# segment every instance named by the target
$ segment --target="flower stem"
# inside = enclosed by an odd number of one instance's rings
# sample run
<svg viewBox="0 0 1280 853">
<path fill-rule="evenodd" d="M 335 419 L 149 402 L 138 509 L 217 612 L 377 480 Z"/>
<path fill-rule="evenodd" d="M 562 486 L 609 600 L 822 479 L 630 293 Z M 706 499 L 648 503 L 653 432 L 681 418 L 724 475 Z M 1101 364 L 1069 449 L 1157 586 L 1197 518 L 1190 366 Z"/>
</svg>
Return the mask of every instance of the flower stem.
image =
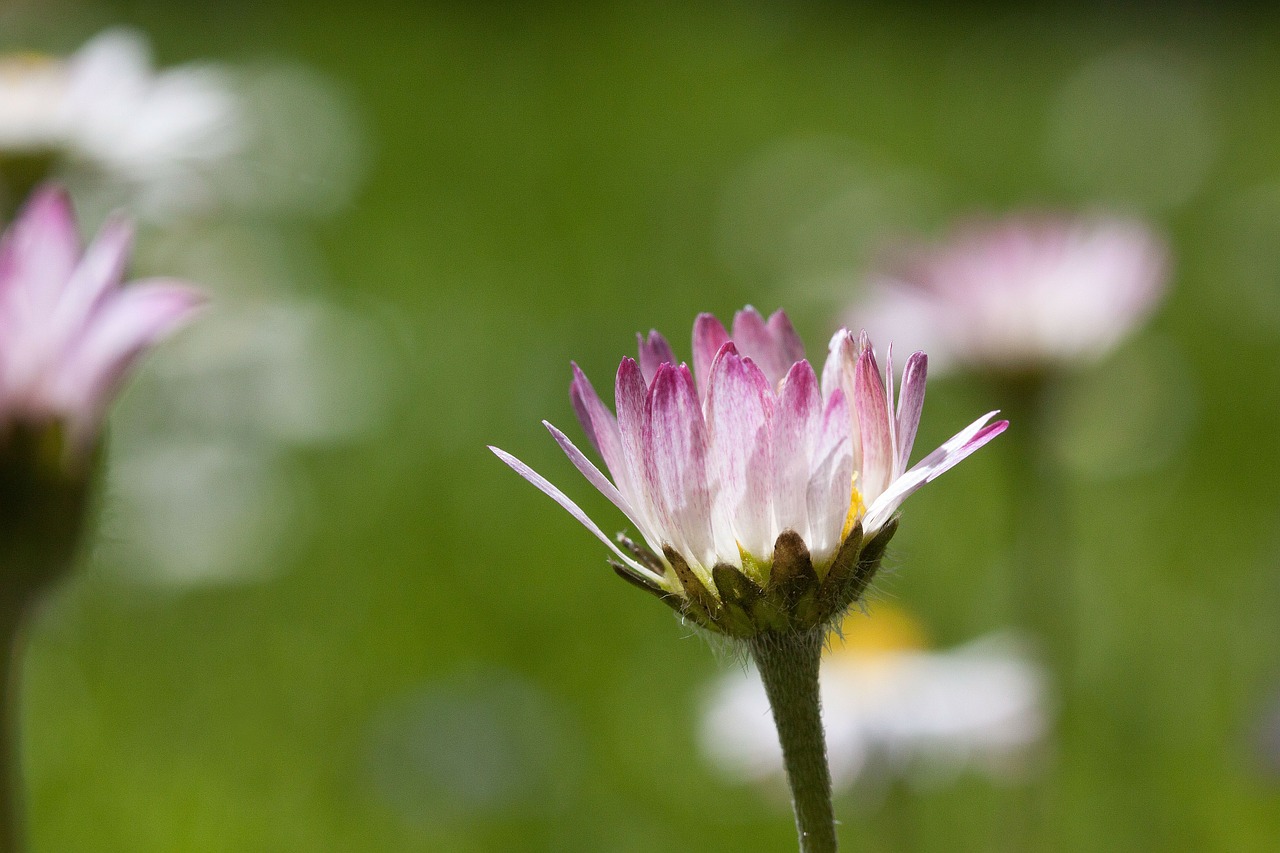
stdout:
<svg viewBox="0 0 1280 853">
<path fill-rule="evenodd" d="M 782 748 L 786 772 L 791 789 L 801 853 L 836 853 L 837 841 L 823 726 L 820 714 L 819 670 L 825 634 L 820 630 L 798 633 L 769 632 L 749 641 L 750 650 L 765 686 Z"/>
<path fill-rule="evenodd" d="M 22 783 L 20 744 L 21 680 L 21 662 L 24 608 L 22 602 L 5 596 L 0 601 L 0 853 L 18 853 L 23 850 Z"/>
<path fill-rule="evenodd" d="M 1051 444 L 1050 398 L 1054 387 L 1053 377 L 1039 377 L 1014 384 L 1008 393 L 1010 414 L 1019 418 L 1020 429 L 1009 431 L 1009 453 L 1012 459 L 1010 509 L 1015 558 L 1011 582 L 1016 622 L 1039 637 L 1056 676 L 1064 682 L 1070 678 L 1074 665 L 1076 637 L 1075 580 L 1073 576 L 1071 522 L 1065 487 Z"/>
</svg>

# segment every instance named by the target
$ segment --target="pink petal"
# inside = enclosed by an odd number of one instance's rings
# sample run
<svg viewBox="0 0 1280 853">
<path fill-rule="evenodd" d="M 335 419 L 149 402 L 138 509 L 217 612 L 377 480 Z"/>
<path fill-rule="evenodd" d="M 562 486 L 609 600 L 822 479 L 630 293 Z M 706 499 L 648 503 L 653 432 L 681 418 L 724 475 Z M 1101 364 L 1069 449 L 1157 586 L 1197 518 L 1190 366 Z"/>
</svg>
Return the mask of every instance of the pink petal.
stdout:
<svg viewBox="0 0 1280 853">
<path fill-rule="evenodd" d="M 833 395 L 827 400 L 822 414 L 820 427 L 814 447 L 812 459 L 815 471 L 819 463 L 837 449 L 843 448 L 852 455 L 850 436 L 850 429 L 854 422 L 850 412 L 847 399 L 841 390 L 837 389 Z"/>
<path fill-rule="evenodd" d="M 642 435 L 646 479 L 650 497 L 658 514 L 656 519 L 671 539 L 667 542 L 708 570 L 715 563 L 711 528 L 710 499 L 707 478 L 707 441 L 701 406 L 692 375 L 686 366 L 661 365 L 646 397 L 646 424 Z"/>
<path fill-rule="evenodd" d="M 805 537 L 808 523 L 807 494 L 811 471 L 813 449 L 821 428 L 823 405 L 816 375 L 808 361 L 802 360 L 794 364 L 780 386 L 774 425 L 774 502 L 775 526 L 779 532 L 790 529 Z"/>
<path fill-rule="evenodd" d="M 496 447 L 489 446 L 490 450 L 517 473 L 558 503 L 612 551 L 623 563 L 637 574 L 661 586 L 665 586 L 661 578 L 626 554 L 590 519 L 582 509 L 555 486 L 515 457 Z"/>
<path fill-rule="evenodd" d="M 797 362 L 805 359 L 805 348 L 802 340 L 795 330 L 788 316 L 783 309 L 779 309 L 770 316 L 767 326 L 773 338 L 775 345 L 783 360 L 789 367 Z"/>
<path fill-rule="evenodd" d="M 152 346 L 191 318 L 204 301 L 203 295 L 185 285 L 158 281 L 133 285 L 121 291 L 103 304 L 90 320 L 80 337 L 73 342 L 52 381 L 51 396 L 69 411 L 98 408 L 139 358 Z"/>
<path fill-rule="evenodd" d="M 586 376 L 576 364 L 572 364 L 573 378 L 570 388 L 571 400 L 580 423 L 592 444 L 600 455 L 619 489 L 629 496 L 631 483 L 622 446 L 617 419 L 600 398 Z"/>
<path fill-rule="evenodd" d="M 843 392 L 837 389 L 828 400 L 812 457 L 812 470 L 806 495 L 809 520 L 809 534 L 806 540 L 814 559 L 819 561 L 829 556 L 840 543 L 840 535 L 851 504 L 854 466 L 850 436 L 853 419 Z"/>
<path fill-rule="evenodd" d="M 652 540 L 650 525 L 647 518 L 633 506 L 626 496 L 596 468 L 563 432 L 544 419 L 543 424 L 549 431 L 570 460 L 584 477 L 627 516 L 637 530 L 645 537 L 651 548 L 660 549 L 662 543 Z"/>
<path fill-rule="evenodd" d="M 754 307 L 748 306 L 735 314 L 732 337 L 742 355 L 754 360 L 774 387 L 783 379 L 792 364 L 804 357 L 803 346 L 783 311 L 776 312 L 767 323 Z"/>
<path fill-rule="evenodd" d="M 717 531 L 724 529 L 733 537 L 729 543 L 717 542 L 723 555 L 726 544 L 737 544 L 759 559 L 769 560 L 777 533 L 773 528 L 773 452 L 771 430 L 774 400 L 769 380 L 751 360 L 740 357 L 733 349 L 733 344 L 725 344 L 713 367 L 707 399 L 707 428 L 710 445 L 710 474 L 716 485 L 713 498 L 713 518 Z"/>
<path fill-rule="evenodd" d="M 993 411 L 978 419 L 927 456 L 903 476 L 894 481 L 874 502 L 870 508 L 864 521 L 864 528 L 869 532 L 877 529 L 891 518 L 907 497 L 928 483 L 933 481 L 1001 433 L 1008 427 L 1008 421 L 988 422 L 997 412 Z"/>
<path fill-rule="evenodd" d="M 703 313 L 696 318 L 693 330 L 693 356 L 694 370 L 700 399 L 705 399 L 708 388 L 712 365 L 718 352 L 730 338 L 724 327 L 717 318 L 708 313 Z"/>
<path fill-rule="evenodd" d="M 133 229 L 131 223 L 120 217 L 112 217 L 103 227 L 96 238 L 90 245 L 69 279 L 49 321 L 49 334 L 61 341 L 67 341 L 84 328 L 92 313 L 109 293 L 120 286 L 133 244 Z"/>
<path fill-rule="evenodd" d="M 904 370 L 899 395 L 897 417 L 897 431 L 898 453 L 894 474 L 899 476 L 906 471 L 917 432 L 924 402 L 928 359 L 924 352 L 916 352 L 909 358 Z"/>
<path fill-rule="evenodd" d="M 0 243 L 0 292 L 12 313 L 38 323 L 46 318 L 61 295 L 80 258 L 81 244 L 69 195 L 60 187 L 46 187 L 39 190 L 26 204 Z"/>
<path fill-rule="evenodd" d="M 676 364 L 677 362 L 670 346 L 664 337 L 655 330 L 650 330 L 647 340 L 637 332 L 637 341 L 639 353 L 639 361 L 646 383 L 651 383 L 658 368 L 661 364 Z"/>
<path fill-rule="evenodd" d="M 645 410 L 646 386 L 638 362 L 629 358 L 624 358 L 618 368 L 615 384 L 615 403 L 617 410 L 617 421 L 623 464 L 626 474 L 626 494 L 631 503 L 644 515 L 656 523 L 658 518 L 645 473 L 645 451 L 643 437 L 647 418 Z M 622 479 L 614 479 L 620 484 Z"/>
<path fill-rule="evenodd" d="M 848 329 L 841 329 L 834 334 L 828 346 L 828 355 L 823 368 L 821 379 L 823 398 L 829 401 L 836 390 L 842 391 L 847 402 L 855 398 L 856 385 L 855 380 L 857 363 L 860 353 L 855 336 Z M 855 452 L 860 452 L 860 448 L 856 421 L 853 436 Z"/>
<path fill-rule="evenodd" d="M 867 348 L 856 364 L 854 401 L 861 441 L 860 479 L 857 485 L 866 500 L 873 501 L 889 484 L 895 459 L 890 424 L 890 413 L 886 406 L 886 393 L 873 352 Z"/>
<path fill-rule="evenodd" d="M 886 352 L 886 362 L 884 373 L 883 385 L 885 390 L 885 401 L 890 448 L 891 448 L 889 464 L 889 479 L 893 479 L 896 464 L 898 443 L 896 432 L 896 411 L 894 378 L 893 345 L 891 341 Z"/>
</svg>

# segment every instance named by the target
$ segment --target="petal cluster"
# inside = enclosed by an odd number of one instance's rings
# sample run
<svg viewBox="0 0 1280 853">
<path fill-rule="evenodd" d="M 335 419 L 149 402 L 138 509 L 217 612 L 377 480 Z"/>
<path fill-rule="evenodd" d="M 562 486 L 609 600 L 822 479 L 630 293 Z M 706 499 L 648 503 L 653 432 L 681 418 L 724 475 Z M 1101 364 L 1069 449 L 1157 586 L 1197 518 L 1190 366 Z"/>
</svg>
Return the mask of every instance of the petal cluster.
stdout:
<svg viewBox="0 0 1280 853">
<path fill-rule="evenodd" d="M 615 379 L 615 413 L 602 400 L 583 372 L 575 365 L 569 393 L 583 430 L 606 467 L 602 472 L 560 429 L 545 424 L 577 469 L 628 518 L 644 542 L 613 541 L 564 493 L 503 450 L 493 452 L 559 503 L 616 553 L 620 573 L 686 608 L 691 604 L 720 629 L 720 617 L 732 620 L 742 632 L 777 623 L 775 610 L 808 609 L 803 621 L 819 623 L 836 615 L 865 588 L 849 578 L 874 571 L 897 510 L 906 497 L 997 435 L 1008 425 L 985 415 L 912 468 L 907 467 L 923 404 L 927 360 L 922 352 L 909 358 L 896 396 L 891 354 L 883 372 L 867 336 L 841 331 L 832 339 L 821 379 L 805 357 L 803 345 L 783 311 L 766 319 L 749 306 L 734 317 L 731 334 L 713 315 L 699 315 L 693 329 L 693 368 L 677 362 L 671 347 L 657 331 L 639 337 L 638 359 L 623 358 Z M 742 604 L 747 621 L 720 612 L 733 600 Z"/>
<path fill-rule="evenodd" d="M 853 318 L 874 332 L 928 347 L 936 358 L 1004 372 L 1025 372 L 1096 359 L 1110 350 L 1152 312 L 1167 288 L 1168 251 L 1163 241 L 1140 222 L 1112 217 L 1078 218 L 1022 215 L 995 222 L 971 222 L 938 245 L 910 248 L 899 261 L 872 277 L 872 299 L 853 310 Z"/>
<path fill-rule="evenodd" d="M 43 189 L 34 196 L 0 240 L 0 428 L 56 422 L 66 427 L 73 447 L 86 448 L 95 437 L 104 408 L 123 377 L 151 346 L 189 318 L 203 300 L 194 290 L 176 282 L 154 280 L 121 287 L 132 243 L 132 228 L 121 219 L 110 220 L 87 248 L 82 245 L 69 198 L 61 189 Z"/>
</svg>

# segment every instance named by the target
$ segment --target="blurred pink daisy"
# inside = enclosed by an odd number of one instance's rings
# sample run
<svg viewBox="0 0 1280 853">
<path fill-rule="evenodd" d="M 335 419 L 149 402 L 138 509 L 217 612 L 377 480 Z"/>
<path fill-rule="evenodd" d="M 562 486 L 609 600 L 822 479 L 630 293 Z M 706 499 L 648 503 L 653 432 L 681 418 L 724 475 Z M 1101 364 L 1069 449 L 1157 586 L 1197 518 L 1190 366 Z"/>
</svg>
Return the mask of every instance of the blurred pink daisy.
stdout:
<svg viewBox="0 0 1280 853">
<path fill-rule="evenodd" d="M 511 455 L 492 448 L 503 461 L 560 504 L 614 552 L 616 571 L 700 624 L 733 636 L 750 637 L 771 630 L 805 630 L 828 624 L 862 595 L 896 526 L 896 514 L 904 499 L 1004 431 L 1008 423 L 985 415 L 908 469 L 925 394 L 926 356 L 917 352 L 908 359 L 896 399 L 891 351 L 883 373 L 868 338 L 842 330 L 833 337 L 821 380 L 805 357 L 804 346 L 781 310 L 766 320 L 750 306 L 735 316 L 732 335 L 710 314 L 699 315 L 693 329 L 693 369 L 678 362 L 666 340 L 655 331 L 639 339 L 639 360 L 622 359 L 615 383 L 616 417 L 575 364 L 570 393 L 578 418 L 610 475 L 606 477 L 558 428 L 543 422 L 578 470 L 630 520 L 645 544 L 620 537 L 616 544 L 563 492 Z"/>
<path fill-rule="evenodd" d="M 169 280 L 152 280 L 121 287 L 132 244 L 132 227 L 120 217 L 110 220 L 87 248 L 82 245 L 70 200 L 60 188 L 38 190 L 0 240 L 0 427 L 6 434 L 16 429 L 58 426 L 65 430 L 69 449 L 76 454 L 87 452 L 95 442 L 105 409 L 126 375 L 154 344 L 189 319 L 203 300 L 193 288 Z"/>
<path fill-rule="evenodd" d="M 975 221 L 962 226 L 940 244 L 912 248 L 871 277 L 871 296 L 851 313 L 851 318 L 880 336 L 928 348 L 936 362 L 948 367 L 952 362 L 1001 373 L 1025 373 L 1094 360 L 1106 354 L 1151 313 L 1167 289 L 1168 250 L 1164 242 L 1141 222 L 1112 217 L 1074 218 L 1021 214 L 995 222 Z"/>
</svg>

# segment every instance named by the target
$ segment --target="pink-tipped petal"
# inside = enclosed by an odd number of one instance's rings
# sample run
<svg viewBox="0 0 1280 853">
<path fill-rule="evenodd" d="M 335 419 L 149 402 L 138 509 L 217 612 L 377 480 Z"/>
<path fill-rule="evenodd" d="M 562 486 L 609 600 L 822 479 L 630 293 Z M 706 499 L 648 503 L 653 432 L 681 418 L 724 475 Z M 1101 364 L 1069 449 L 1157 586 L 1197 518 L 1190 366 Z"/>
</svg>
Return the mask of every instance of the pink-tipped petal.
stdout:
<svg viewBox="0 0 1280 853">
<path fill-rule="evenodd" d="M 825 403 L 819 429 L 813 451 L 812 459 L 816 470 L 818 463 L 823 460 L 835 449 L 850 445 L 850 429 L 854 422 L 847 400 L 842 390 L 838 389 Z"/>
<path fill-rule="evenodd" d="M 717 531 L 727 533 L 728 542 L 716 541 L 721 552 L 734 541 L 759 560 L 769 560 L 778 531 L 773 529 L 773 451 L 772 440 L 773 396 L 769 380 L 751 360 L 740 357 L 727 343 L 713 365 L 706 405 L 708 438 L 710 443 L 710 476 L 715 485 L 712 512 Z"/>
<path fill-rule="evenodd" d="M 927 356 L 922 352 L 915 352 L 910 356 L 904 369 L 899 395 L 897 417 L 897 431 L 898 453 L 894 473 L 895 477 L 902 475 L 907 469 L 922 412 L 925 394 L 927 371 Z"/>
<path fill-rule="evenodd" d="M 80 259 L 81 244 L 69 196 L 61 187 L 46 187 L 37 191 L 23 208 L 0 244 L 0 291 L 10 312 L 17 316 L 45 318 L 61 296 Z M 21 281 L 20 289 L 14 288 Z"/>
<path fill-rule="evenodd" d="M 670 543 L 706 569 L 715 564 L 707 471 L 707 442 L 702 410 L 693 378 L 687 367 L 660 366 L 646 398 L 646 427 L 642 434 L 646 481 L 662 527 L 679 541 Z"/>
<path fill-rule="evenodd" d="M 821 388 L 824 400 L 828 400 L 837 389 L 846 390 L 845 373 L 849 374 L 848 388 L 852 388 L 852 376 L 857 357 L 851 332 L 843 328 L 833 334 L 828 345 L 828 352 L 821 374 Z"/>
<path fill-rule="evenodd" d="M 806 359 L 794 364 L 780 386 L 774 424 L 774 502 L 775 526 L 779 532 L 790 529 L 805 536 L 808 526 L 808 486 L 811 475 L 812 453 L 822 424 L 823 404 L 816 373 Z"/>
<path fill-rule="evenodd" d="M 919 471 L 933 472 L 951 467 L 947 462 L 968 447 L 987 426 L 988 421 L 999 412 L 993 411 L 981 417 L 953 436 L 917 463 L 908 473 Z M 998 422 L 1004 424 L 999 431 L 1007 427 L 1007 422 Z"/>
<path fill-rule="evenodd" d="M 600 455 L 612 477 L 621 492 L 631 498 L 633 494 L 617 421 L 614 415 L 599 397 L 589 380 L 577 365 L 572 364 L 573 376 L 570 391 L 571 400 L 579 421 L 592 444 Z"/>
<path fill-rule="evenodd" d="M 697 316 L 694 324 L 692 341 L 694 372 L 700 399 L 705 399 L 709 385 L 709 379 L 713 362 L 721 348 L 730 338 L 722 323 L 714 316 L 708 313 L 704 313 Z"/>
<path fill-rule="evenodd" d="M 490 450 L 517 473 L 564 508 L 572 516 L 610 549 L 624 564 L 639 576 L 643 577 L 659 585 L 664 585 L 662 578 L 640 564 L 633 558 L 622 551 L 586 514 L 580 507 L 560 490 L 531 468 L 512 455 L 496 447 L 489 446 Z"/>
<path fill-rule="evenodd" d="M 61 409 L 96 409 L 122 379 L 146 350 L 187 322 L 204 303 L 204 296 L 181 283 L 153 281 L 134 285 L 121 291 L 101 306 L 82 335 L 72 343 L 51 381 L 50 396 Z"/>
<path fill-rule="evenodd" d="M 593 414 L 593 407 L 592 398 L 599 402 L 599 398 L 590 382 L 575 362 L 571 362 L 571 369 L 573 376 L 570 385 L 570 397 L 572 406 L 581 427 L 592 445 L 599 453 L 599 441 L 596 434 L 596 426 Z"/>
<path fill-rule="evenodd" d="M 806 355 L 803 341 L 796 332 L 788 316 L 784 310 L 778 309 L 768 319 L 767 326 L 777 349 L 788 369 L 795 363 L 805 359 Z"/>
<path fill-rule="evenodd" d="M 637 340 L 639 356 L 639 361 L 646 383 L 651 383 L 660 364 L 677 364 L 676 360 L 670 345 L 662 335 L 655 330 L 651 330 L 646 338 L 637 332 Z"/>
<path fill-rule="evenodd" d="M 840 543 L 840 536 L 852 498 L 854 464 L 850 434 L 853 418 L 843 392 L 837 389 L 827 401 L 813 453 L 810 479 L 807 491 L 809 534 L 807 541 L 815 561 L 829 556 Z"/>
<path fill-rule="evenodd" d="M 895 475 L 893 470 L 896 465 L 898 448 L 896 407 L 895 398 L 893 347 L 892 341 L 887 348 L 883 384 L 885 389 L 886 407 L 891 451 L 890 460 L 890 480 Z"/>
<path fill-rule="evenodd" d="M 1009 421 L 987 422 L 998 413 L 993 411 L 978 419 L 927 456 L 909 471 L 890 485 L 888 489 L 876 499 L 870 508 L 864 521 L 864 528 L 869 531 L 875 530 L 888 521 L 906 499 L 917 490 L 946 472 L 1007 429 Z"/>
<path fill-rule="evenodd" d="M 803 347 L 791 326 L 790 321 L 782 311 L 776 312 L 767 323 L 760 313 L 752 306 L 748 306 L 735 314 L 733 325 L 733 339 L 743 356 L 749 358 L 757 364 L 774 388 L 784 378 L 791 365 L 804 357 Z"/>
<path fill-rule="evenodd" d="M 565 434 L 549 422 L 544 420 L 544 425 L 580 473 L 607 498 L 624 513 L 649 544 L 651 548 L 661 548 L 661 543 L 654 541 L 649 521 L 628 499 L 572 442 Z"/>
<path fill-rule="evenodd" d="M 854 405 L 861 439 L 860 478 L 859 487 L 866 501 L 872 501 L 885 490 L 890 481 L 895 458 L 890 424 L 891 416 L 886 404 L 886 392 L 873 352 L 868 348 L 859 358 L 856 368 Z"/>
<path fill-rule="evenodd" d="M 105 224 L 76 267 L 48 321 L 49 334 L 58 341 L 65 342 L 82 330 L 95 310 L 112 291 L 120 286 L 133 244 L 133 226 L 122 217 L 113 217 Z"/>
<path fill-rule="evenodd" d="M 645 452 L 643 434 L 646 428 L 646 399 L 647 389 L 638 362 L 625 357 L 619 364 L 615 384 L 615 404 L 617 411 L 617 425 L 627 484 L 626 495 L 632 504 L 649 519 L 657 520 L 656 510 L 645 471 Z"/>
</svg>

